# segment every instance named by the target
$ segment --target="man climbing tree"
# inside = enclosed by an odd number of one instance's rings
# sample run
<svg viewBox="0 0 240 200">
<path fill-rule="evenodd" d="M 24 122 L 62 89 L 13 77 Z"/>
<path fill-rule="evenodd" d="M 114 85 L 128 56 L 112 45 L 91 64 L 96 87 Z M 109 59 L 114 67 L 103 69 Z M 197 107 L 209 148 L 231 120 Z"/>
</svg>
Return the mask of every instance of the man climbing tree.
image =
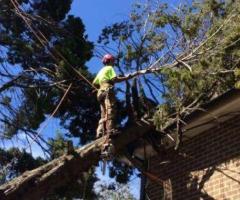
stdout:
<svg viewBox="0 0 240 200">
<path fill-rule="evenodd" d="M 114 82 L 113 80 L 116 78 L 116 74 L 113 68 L 115 60 L 114 56 L 110 54 L 106 54 L 103 58 L 102 61 L 104 65 L 104 66 L 99 72 L 93 82 L 94 85 L 99 86 L 99 89 L 97 93 L 97 98 L 100 104 L 101 114 L 101 118 L 98 125 L 97 130 L 96 136 L 97 138 L 106 134 L 108 135 L 108 137 L 102 153 L 103 156 L 108 157 L 110 152 L 111 144 L 111 137 L 117 133 L 116 126 L 116 100 L 113 88 Z"/>
<path fill-rule="evenodd" d="M 103 57 L 102 61 L 104 65 L 104 66 L 99 72 L 93 82 L 93 84 L 100 88 L 99 89 L 97 93 L 97 98 L 100 104 L 101 112 L 101 118 L 98 125 L 96 136 L 97 138 L 102 136 L 106 134 L 106 133 L 111 134 L 115 134 L 116 130 L 115 123 L 116 109 L 114 108 L 115 106 L 116 98 L 115 100 L 115 95 L 113 89 L 113 83 L 114 85 L 113 79 L 116 78 L 116 74 L 113 68 L 114 63 L 115 59 L 111 54 L 107 54 Z"/>
<path fill-rule="evenodd" d="M 98 138 L 102 136 L 107 134 L 108 138 L 105 146 L 103 149 L 103 154 L 109 154 L 108 150 L 110 146 L 111 142 L 111 138 L 118 133 L 118 131 L 116 127 L 116 98 L 114 92 L 114 83 L 117 82 L 122 81 L 128 78 L 128 76 L 124 77 L 117 77 L 116 73 L 113 67 L 115 62 L 115 58 L 112 54 L 107 54 L 103 57 L 102 62 L 104 66 L 99 72 L 93 82 L 93 84 L 100 88 L 99 89 L 97 93 L 97 98 L 100 104 L 101 114 L 101 118 L 98 125 L 96 133 L 96 137 Z"/>
</svg>

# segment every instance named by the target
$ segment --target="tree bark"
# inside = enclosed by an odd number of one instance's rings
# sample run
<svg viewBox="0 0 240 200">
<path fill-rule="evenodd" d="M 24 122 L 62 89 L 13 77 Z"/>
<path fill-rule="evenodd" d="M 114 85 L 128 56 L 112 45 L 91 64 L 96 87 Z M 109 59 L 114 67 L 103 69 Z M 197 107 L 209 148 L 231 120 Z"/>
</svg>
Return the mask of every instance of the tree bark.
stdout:
<svg viewBox="0 0 240 200">
<path fill-rule="evenodd" d="M 87 171 L 93 166 L 97 164 L 100 159 L 101 147 L 106 140 L 106 136 L 97 140 L 78 149 L 72 154 L 68 155 L 64 155 L 38 168 L 31 171 L 27 171 L 20 176 L 1 186 L 0 187 L 0 200 L 37 200 L 42 198 L 53 192 L 56 189 L 67 184 L 67 182 L 80 177 L 82 173 Z M 153 126 L 143 121 L 140 121 L 132 126 L 122 131 L 113 141 L 115 148 L 116 152 L 124 148 L 128 143 L 132 142 L 140 137 L 145 134 L 154 129 Z"/>
</svg>

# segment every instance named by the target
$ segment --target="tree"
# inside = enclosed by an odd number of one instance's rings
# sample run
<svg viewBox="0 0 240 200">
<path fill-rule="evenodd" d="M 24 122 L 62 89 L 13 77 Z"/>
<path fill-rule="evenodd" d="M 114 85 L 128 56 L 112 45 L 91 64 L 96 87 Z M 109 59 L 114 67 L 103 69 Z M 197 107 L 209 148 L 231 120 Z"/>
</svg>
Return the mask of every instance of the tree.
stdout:
<svg viewBox="0 0 240 200">
<path fill-rule="evenodd" d="M 62 156 L 49 162 L 46 164 L 31 171 L 27 171 L 20 176 L 5 184 L 0 187 L 0 195 L 1 199 L 6 200 L 10 200 L 18 198 L 23 200 L 28 199 L 39 199 L 50 194 L 54 193 L 58 189 L 69 184 L 74 180 L 77 180 L 82 177 L 84 173 L 97 164 L 100 158 L 101 153 L 101 149 L 106 140 L 107 135 L 101 138 L 78 149 L 70 154 L 65 154 Z M 116 152 L 120 152 L 124 149 L 126 145 L 132 142 L 136 141 L 136 139 L 142 137 L 143 135 L 152 131 L 153 127 L 147 123 L 143 121 L 139 121 L 127 129 L 114 140 L 114 144 Z"/>
<path fill-rule="evenodd" d="M 1 55 L 1 69 L 0 74 L 3 78 L 1 81 L 1 114 L 0 118 L 1 124 L 4 128 L 3 138 L 10 138 L 17 135 L 20 131 L 28 137 L 38 141 L 38 143 L 46 143 L 36 131 L 41 123 L 46 119 L 46 115 L 50 115 L 56 107 L 69 85 L 72 84 L 70 91 L 55 116 L 59 117 L 66 128 L 70 130 L 70 134 L 76 137 L 82 137 L 82 143 L 84 143 L 93 137 L 95 131 L 91 121 L 96 121 L 99 114 L 96 99 L 92 93 L 92 87 L 78 75 L 81 74 L 91 80 L 92 76 L 87 70 L 85 63 L 91 58 L 92 54 L 93 44 L 87 40 L 84 26 L 81 19 L 67 14 L 70 8 L 71 0 L 61 2 L 52 0 L 46 1 L 38 1 L 32 2 L 27 0 L 21 1 L 12 0 L 10 1 L 2 1 L 0 14 L 1 18 L 1 37 L 0 41 Z"/>
<path fill-rule="evenodd" d="M 140 118 L 145 118 L 149 123 L 154 122 L 156 129 L 162 133 L 161 138 L 168 133 L 166 128 L 170 124 L 174 124 L 176 137 L 176 150 L 180 146 L 183 132 L 182 127 L 185 117 L 190 113 L 201 108 L 201 105 L 239 84 L 239 19 L 240 3 L 236 1 L 223 1 L 210 0 L 206 1 L 194 1 L 190 4 L 186 4 L 173 9 L 165 4 L 161 4 L 157 1 L 148 1 L 148 4 L 136 4 L 129 20 L 117 23 L 105 28 L 99 39 L 99 43 L 105 46 L 97 51 L 99 56 L 110 46 L 108 50 L 115 48 L 118 59 L 118 69 L 121 74 L 131 73 L 125 84 L 125 89 L 121 86 L 115 91 L 122 91 L 124 95 L 119 95 L 121 116 L 119 114 L 119 122 L 122 126 L 122 132 L 126 134 L 123 143 L 122 136 L 116 139 L 117 150 L 137 142 L 142 137 L 158 148 L 153 138 L 158 136 L 158 133 L 153 131 L 153 127 L 141 122 Z M 36 170 L 25 174 L 18 179 L 25 180 L 30 177 L 24 184 L 19 184 L 19 188 L 15 187 L 8 193 L 6 187 L 13 186 L 16 180 L 2 187 L 2 192 L 14 195 L 21 194 L 24 189 L 31 189 L 30 182 L 39 183 L 40 187 L 46 189 L 45 183 L 51 191 L 80 176 L 85 171 L 98 162 L 99 158 L 100 147 L 103 143 L 104 137 L 80 149 L 77 155 L 65 155 Z M 85 137 L 91 135 L 93 126 L 87 127 L 98 114 L 94 99 L 87 96 L 90 92 L 90 88 L 85 82 L 79 81 L 84 87 L 80 106 L 79 101 L 73 93 L 69 93 L 69 101 L 65 101 L 58 114 L 74 136 L 82 135 L 82 143 L 92 138 Z M 23 130 L 28 129 L 32 124 L 39 125 L 20 117 L 22 113 L 30 113 L 34 108 L 33 104 L 27 103 L 28 112 L 24 112 L 20 109 L 14 113 L 14 123 L 9 125 L 6 120 L 2 121 L 11 132 L 10 136 L 16 134 L 16 129 L 11 129 L 12 125 L 25 125 Z M 64 58 L 60 61 L 57 68 L 50 63 L 47 69 L 52 70 L 58 79 L 53 79 L 59 81 L 63 80 L 65 84 L 70 85 L 67 70 L 69 65 Z M 60 88 L 66 89 L 66 85 L 58 85 L 51 93 L 46 93 L 50 103 L 55 102 L 56 98 L 59 99 Z M 4 84 L 3 91 L 20 80 L 24 83 L 18 76 Z M 30 88 L 22 90 L 24 95 L 37 98 L 39 96 L 31 94 L 35 91 Z M 60 51 L 60 44 L 54 38 L 50 46 L 54 46 Z M 11 100 L 6 96 L 4 103 L 5 109 L 10 107 Z M 38 194 L 34 189 L 32 195 L 38 196 L 44 191 L 40 189 Z M 44 115 L 39 115 L 35 118 L 42 122 Z M 44 2 L 39 8 L 49 9 Z M 49 182 L 57 180 L 57 184 L 49 186 Z M 45 113 L 51 113 L 46 111 L 49 106 L 41 107 Z M 130 150 L 125 148 L 123 152 L 117 151 L 117 153 L 125 153 Z M 62 43 L 65 37 L 57 37 Z M 81 171 L 76 167 L 76 163 L 81 166 Z M 74 56 L 68 54 L 70 50 L 63 53 L 70 56 Z M 36 48 L 32 56 L 38 53 Z M 65 175 L 60 180 L 60 173 Z M 41 82 L 49 80 L 44 77 Z M 21 39 L 25 39 L 25 35 L 21 35 Z M 73 89 L 77 84 L 73 82 Z M 85 105 L 83 111 L 81 105 Z M 57 57 L 62 58 L 58 53 Z M 124 174 L 123 179 L 127 178 Z"/>
<path fill-rule="evenodd" d="M 239 21 L 239 2 L 233 1 L 221 1 L 211 0 L 209 1 L 194 1 L 190 4 L 184 4 L 172 9 L 166 4 L 162 4 L 155 1 L 150 1 L 146 4 L 137 3 L 130 16 L 129 20 L 116 23 L 103 29 L 102 34 L 99 38 L 99 43 L 105 46 L 104 51 L 109 45 L 109 49 L 114 48 L 119 60 L 118 65 L 119 72 L 123 74 L 131 73 L 135 80 L 126 81 L 125 95 L 124 99 L 128 117 L 127 123 L 131 123 L 135 119 L 147 114 L 151 113 L 149 117 L 153 119 L 157 129 L 161 131 L 163 127 L 173 119 L 177 119 L 177 127 L 176 131 L 177 135 L 181 134 L 180 126 L 184 121 L 184 117 L 204 103 L 239 84 L 237 81 L 239 74 L 239 24 L 235 22 Z M 150 112 L 158 105 L 157 112 Z M 180 141 L 177 141 L 176 148 L 177 148 Z"/>
<path fill-rule="evenodd" d="M 24 137 L 27 144 L 26 148 L 31 148 L 32 143 L 37 143 L 42 149 L 46 156 L 42 163 L 33 157 L 24 150 L 17 149 L 9 150 L 2 149 L 1 153 L 7 160 L 2 160 L 1 167 L 4 173 L 1 174 L 3 183 L 21 174 L 26 170 L 30 170 L 61 155 L 66 150 L 58 148 L 56 153 L 57 142 L 62 144 L 61 148 L 66 147 L 66 143 L 61 137 L 53 140 L 52 142 L 43 137 L 44 129 L 40 128 L 38 132 L 41 123 L 53 116 L 60 118 L 62 124 L 68 131 L 68 137 L 76 137 L 81 138 L 82 145 L 95 137 L 95 128 L 99 114 L 98 107 L 95 96 L 90 85 L 83 78 L 85 77 L 90 80 L 93 78 L 85 64 L 92 57 L 93 43 L 89 41 L 85 32 L 85 28 L 80 18 L 72 16 L 68 14 L 72 2 L 71 0 L 63 1 L 47 0 L 49 1 L 7 0 L 2 0 L 0 7 L 0 47 L 1 51 L 0 58 L 0 125 L 2 129 L 0 136 L 2 141 L 20 137 Z M 78 196 L 83 194 L 83 190 L 78 188 L 79 184 L 77 179 L 48 198 L 68 198 Z M 94 173 L 89 180 L 89 187 L 93 184 L 96 179 Z M 89 188 L 88 194 L 94 195 Z M 10 165 L 14 162 L 13 166 Z"/>
<path fill-rule="evenodd" d="M 6 182 L 10 179 L 12 179 L 20 175 L 25 171 L 34 169 L 46 163 L 47 162 L 43 159 L 39 157 L 35 158 L 32 157 L 32 155 L 24 151 L 25 150 L 21 151 L 19 149 L 15 148 L 11 148 L 8 150 L 0 149 L 0 176 L 0 183 L 2 184 Z"/>
</svg>

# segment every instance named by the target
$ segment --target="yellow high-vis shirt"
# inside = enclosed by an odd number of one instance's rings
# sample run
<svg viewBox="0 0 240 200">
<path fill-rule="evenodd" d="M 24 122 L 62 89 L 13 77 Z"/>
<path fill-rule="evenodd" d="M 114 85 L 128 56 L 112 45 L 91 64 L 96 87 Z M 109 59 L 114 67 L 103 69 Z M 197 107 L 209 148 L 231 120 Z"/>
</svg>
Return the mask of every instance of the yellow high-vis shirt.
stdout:
<svg viewBox="0 0 240 200">
<path fill-rule="evenodd" d="M 103 83 L 107 81 L 109 81 L 116 77 L 116 74 L 112 66 L 104 66 L 98 73 L 96 77 L 93 82 L 93 84 L 101 85 L 101 83 Z"/>
</svg>

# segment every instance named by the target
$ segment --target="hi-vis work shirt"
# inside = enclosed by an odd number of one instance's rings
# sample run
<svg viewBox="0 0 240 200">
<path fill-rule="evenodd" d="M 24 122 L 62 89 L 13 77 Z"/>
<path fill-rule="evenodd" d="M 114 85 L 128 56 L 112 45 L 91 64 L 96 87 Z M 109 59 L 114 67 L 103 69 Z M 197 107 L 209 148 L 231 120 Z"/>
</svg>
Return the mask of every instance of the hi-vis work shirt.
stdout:
<svg viewBox="0 0 240 200">
<path fill-rule="evenodd" d="M 116 77 L 116 74 L 112 66 L 104 66 L 98 73 L 96 77 L 93 82 L 93 84 L 96 84 L 101 86 L 102 83 L 109 81 Z"/>
</svg>

